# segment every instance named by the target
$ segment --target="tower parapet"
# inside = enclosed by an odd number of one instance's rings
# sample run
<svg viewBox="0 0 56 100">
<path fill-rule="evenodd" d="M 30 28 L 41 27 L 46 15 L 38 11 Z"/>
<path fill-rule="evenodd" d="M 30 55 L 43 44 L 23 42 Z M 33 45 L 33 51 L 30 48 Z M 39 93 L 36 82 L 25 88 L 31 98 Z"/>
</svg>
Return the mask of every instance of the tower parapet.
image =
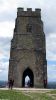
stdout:
<svg viewBox="0 0 56 100">
<path fill-rule="evenodd" d="M 31 17 L 37 17 L 41 18 L 41 9 L 38 8 L 38 10 L 36 7 L 35 11 L 32 11 L 32 8 L 27 8 L 26 12 L 25 10 L 24 12 L 24 8 L 18 8 L 17 11 L 17 16 L 21 17 L 22 16 L 23 17 L 24 16 L 28 17 L 26 16 Z"/>
</svg>

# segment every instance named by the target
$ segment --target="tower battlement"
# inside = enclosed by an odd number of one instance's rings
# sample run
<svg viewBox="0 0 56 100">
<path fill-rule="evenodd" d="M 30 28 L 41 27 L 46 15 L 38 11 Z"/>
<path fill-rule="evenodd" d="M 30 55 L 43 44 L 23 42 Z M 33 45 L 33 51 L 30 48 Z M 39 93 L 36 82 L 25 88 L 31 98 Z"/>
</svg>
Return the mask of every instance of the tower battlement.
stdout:
<svg viewBox="0 0 56 100">
<path fill-rule="evenodd" d="M 32 9 L 33 8 L 27 8 L 26 12 L 24 9 L 25 8 L 17 8 L 17 16 L 32 16 L 41 17 L 41 9 L 37 8 L 36 7 L 34 12 Z"/>
</svg>

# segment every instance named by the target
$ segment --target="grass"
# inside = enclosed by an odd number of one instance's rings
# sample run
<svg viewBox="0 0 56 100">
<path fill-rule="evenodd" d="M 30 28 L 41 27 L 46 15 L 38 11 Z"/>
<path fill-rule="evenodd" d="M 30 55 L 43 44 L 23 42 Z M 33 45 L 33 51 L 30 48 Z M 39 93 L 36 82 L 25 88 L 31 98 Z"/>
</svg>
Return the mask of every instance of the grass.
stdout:
<svg viewBox="0 0 56 100">
<path fill-rule="evenodd" d="M 49 96 L 45 93 L 32 93 L 30 94 L 33 98 L 33 100 L 53 100 L 52 97 Z"/>
<path fill-rule="evenodd" d="M 20 92 L 16 92 L 15 90 L 0 90 L 0 100 L 31 100 L 30 97 L 29 97 L 25 95 Z"/>
<path fill-rule="evenodd" d="M 56 100 L 56 90 L 48 92 L 43 93 L 41 92 L 35 92 L 37 93 L 31 92 L 21 92 L 23 91 L 19 92 L 21 91 L 11 90 L 0 90 L 0 100 Z"/>
</svg>

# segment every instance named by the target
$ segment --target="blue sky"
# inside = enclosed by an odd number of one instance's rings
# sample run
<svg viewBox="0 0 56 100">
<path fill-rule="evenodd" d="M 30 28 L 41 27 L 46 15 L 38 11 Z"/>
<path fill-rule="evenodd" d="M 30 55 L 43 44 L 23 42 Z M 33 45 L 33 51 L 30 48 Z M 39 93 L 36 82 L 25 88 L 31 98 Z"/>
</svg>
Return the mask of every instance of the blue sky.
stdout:
<svg viewBox="0 0 56 100">
<path fill-rule="evenodd" d="M 10 52 L 10 48 L 11 40 L 13 36 L 13 30 L 15 26 L 15 19 L 17 15 L 17 8 L 20 7 L 24 7 L 25 11 L 27 7 L 31 7 L 34 11 L 35 8 L 41 8 L 41 13 L 42 19 L 44 23 L 44 30 L 46 38 L 46 53 L 47 65 L 48 81 L 56 81 L 56 0 L 0 0 L 0 80 L 7 80 L 8 78 L 8 72 L 9 62 Z"/>
</svg>

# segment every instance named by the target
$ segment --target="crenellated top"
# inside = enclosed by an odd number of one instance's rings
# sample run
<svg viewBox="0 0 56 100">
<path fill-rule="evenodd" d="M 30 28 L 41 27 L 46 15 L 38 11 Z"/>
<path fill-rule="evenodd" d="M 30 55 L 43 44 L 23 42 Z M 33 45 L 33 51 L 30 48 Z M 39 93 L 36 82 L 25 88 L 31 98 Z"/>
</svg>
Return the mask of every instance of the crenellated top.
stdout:
<svg viewBox="0 0 56 100">
<path fill-rule="evenodd" d="M 25 17 L 30 16 L 28 17 L 32 16 L 30 17 L 34 16 L 38 17 L 36 16 L 41 17 L 41 9 L 37 8 L 36 7 L 35 11 L 32 11 L 32 8 L 27 8 L 26 12 L 25 10 L 24 12 L 24 8 L 20 8 L 22 7 L 18 8 L 17 9 L 17 16 L 27 16 Z"/>
</svg>

